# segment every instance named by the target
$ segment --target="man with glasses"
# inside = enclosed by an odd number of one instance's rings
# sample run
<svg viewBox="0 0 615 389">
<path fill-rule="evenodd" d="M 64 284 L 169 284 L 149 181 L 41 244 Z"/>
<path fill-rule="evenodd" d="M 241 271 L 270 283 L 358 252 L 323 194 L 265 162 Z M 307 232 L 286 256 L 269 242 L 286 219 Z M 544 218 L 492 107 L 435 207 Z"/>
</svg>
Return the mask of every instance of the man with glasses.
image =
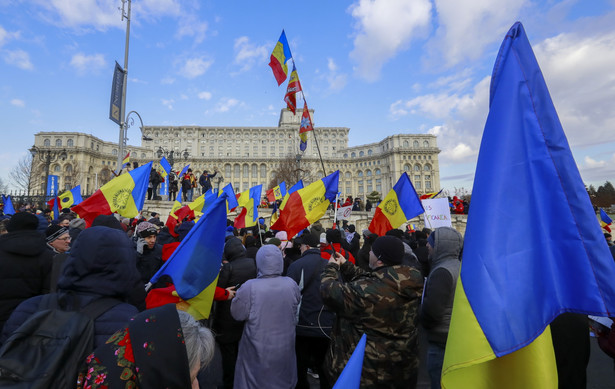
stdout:
<svg viewBox="0 0 615 389">
<path fill-rule="evenodd" d="M 52 250 L 56 254 L 62 254 L 68 252 L 70 248 L 70 243 L 71 239 L 70 237 L 68 228 L 58 225 L 50 225 L 46 231 L 46 241 L 48 248 Z"/>
</svg>

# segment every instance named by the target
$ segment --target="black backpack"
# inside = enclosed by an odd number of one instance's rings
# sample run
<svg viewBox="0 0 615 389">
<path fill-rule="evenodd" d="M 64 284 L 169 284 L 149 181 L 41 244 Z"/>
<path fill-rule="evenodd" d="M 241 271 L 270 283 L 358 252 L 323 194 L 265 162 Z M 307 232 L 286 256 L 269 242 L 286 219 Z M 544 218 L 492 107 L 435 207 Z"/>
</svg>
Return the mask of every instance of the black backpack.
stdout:
<svg viewBox="0 0 615 389">
<path fill-rule="evenodd" d="M 103 313 L 121 302 L 111 298 L 102 298 L 92 302 L 79 311 L 63 309 L 56 293 L 44 296 L 39 306 L 39 310 L 25 321 L 20 327 L 11 334 L 0 350 L 0 388 L 21 389 L 74 388 L 77 382 L 78 374 L 84 363 L 87 356 L 93 351 L 94 339 L 94 320 Z"/>
</svg>

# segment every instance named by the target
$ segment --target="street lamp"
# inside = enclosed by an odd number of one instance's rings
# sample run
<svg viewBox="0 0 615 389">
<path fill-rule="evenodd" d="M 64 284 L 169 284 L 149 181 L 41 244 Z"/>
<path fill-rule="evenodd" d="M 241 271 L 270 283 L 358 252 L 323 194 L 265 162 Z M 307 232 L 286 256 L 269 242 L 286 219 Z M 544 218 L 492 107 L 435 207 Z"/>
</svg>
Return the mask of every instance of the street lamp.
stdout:
<svg viewBox="0 0 615 389">
<path fill-rule="evenodd" d="M 50 164 L 56 160 L 60 160 L 64 161 L 67 157 L 66 149 L 63 149 L 60 151 L 42 150 L 37 147 L 33 145 L 29 150 L 34 160 L 37 154 L 40 160 L 44 165 L 45 169 L 45 185 L 43 190 L 46 196 L 46 191 L 48 187 L 49 173 Z"/>
<path fill-rule="evenodd" d="M 219 175 L 217 179 L 217 190 L 219 193 L 221 183 L 223 182 L 224 178 L 222 175 Z"/>
<path fill-rule="evenodd" d="M 176 152 L 181 159 L 182 156 L 184 160 L 187 160 L 189 156 L 189 153 L 187 149 L 184 149 L 183 152 L 177 152 L 174 150 L 167 150 L 161 147 L 160 146 L 156 152 L 158 159 L 162 158 L 163 156 L 167 157 L 168 161 L 172 168 L 175 161 L 175 158 Z"/>
</svg>

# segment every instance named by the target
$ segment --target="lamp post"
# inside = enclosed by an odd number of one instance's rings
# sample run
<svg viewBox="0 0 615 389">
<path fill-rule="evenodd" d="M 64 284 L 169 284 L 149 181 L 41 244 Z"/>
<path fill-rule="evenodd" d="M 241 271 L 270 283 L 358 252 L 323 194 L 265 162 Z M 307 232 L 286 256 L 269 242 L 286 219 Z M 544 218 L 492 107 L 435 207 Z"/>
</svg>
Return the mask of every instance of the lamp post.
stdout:
<svg viewBox="0 0 615 389">
<path fill-rule="evenodd" d="M 217 182 L 217 190 L 219 193 L 221 183 L 223 182 L 224 178 L 221 174 L 219 177 L 218 175 Z"/>
<path fill-rule="evenodd" d="M 44 165 L 45 171 L 45 182 L 43 190 L 46 196 L 46 191 L 48 187 L 49 173 L 50 164 L 55 161 L 59 159 L 63 161 L 67 159 L 67 154 L 66 149 L 56 151 L 46 150 L 42 150 L 37 147 L 33 145 L 29 150 L 34 160 L 37 155 L 39 159 Z"/>
<path fill-rule="evenodd" d="M 187 160 L 190 155 L 187 149 L 185 149 L 181 152 L 177 152 L 174 150 L 167 150 L 161 147 L 160 146 L 156 152 L 157 156 L 160 160 L 163 156 L 167 157 L 167 159 L 172 169 L 175 161 L 175 156 L 177 153 L 181 159 L 182 156 L 184 160 Z"/>
</svg>

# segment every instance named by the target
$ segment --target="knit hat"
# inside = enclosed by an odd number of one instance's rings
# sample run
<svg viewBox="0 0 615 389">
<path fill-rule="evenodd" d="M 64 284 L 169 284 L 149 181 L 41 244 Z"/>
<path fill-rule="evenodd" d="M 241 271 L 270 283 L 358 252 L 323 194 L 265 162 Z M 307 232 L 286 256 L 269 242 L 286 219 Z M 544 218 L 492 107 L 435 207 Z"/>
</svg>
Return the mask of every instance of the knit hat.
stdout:
<svg viewBox="0 0 615 389">
<path fill-rule="evenodd" d="M 396 237 L 384 235 L 375 240 L 372 246 L 372 250 L 375 256 L 381 261 L 387 265 L 401 265 L 404 254 L 404 247 L 402 241 Z"/>
<path fill-rule="evenodd" d="M 46 233 L 46 243 L 50 243 L 57 239 L 62 235 L 65 233 L 68 233 L 68 228 L 60 226 L 56 224 L 52 224 L 47 228 Z"/>
<path fill-rule="evenodd" d="M 372 232 L 368 229 L 364 229 L 363 231 L 362 229 L 362 233 L 363 237 L 366 237 L 370 235 L 371 233 Z"/>
<path fill-rule="evenodd" d="M 330 229 L 326 231 L 326 236 L 327 242 L 332 243 L 341 243 L 341 234 L 340 230 L 336 229 Z"/>
<path fill-rule="evenodd" d="M 195 222 L 191 221 L 181 223 L 176 229 L 176 231 L 179 235 L 179 237 L 180 243 L 185 238 L 191 229 L 195 226 Z"/>
<path fill-rule="evenodd" d="M 157 227 L 153 224 L 148 222 L 142 222 L 137 225 L 136 229 L 136 233 L 137 233 L 139 237 L 144 238 L 149 236 L 156 235 L 158 231 Z"/>
<path fill-rule="evenodd" d="M 269 244 L 274 245 L 278 247 L 281 245 L 281 241 L 277 238 L 274 237 L 267 240 L 266 244 Z"/>
<path fill-rule="evenodd" d="M 124 227 L 123 229 L 122 224 L 112 215 L 98 215 L 92 222 L 91 227 L 98 226 L 103 226 L 119 230 L 124 231 Z"/>
<path fill-rule="evenodd" d="M 86 228 L 86 224 L 84 219 L 76 218 L 69 222 L 69 229 L 76 229 L 83 230 Z"/>
<path fill-rule="evenodd" d="M 354 233 L 356 230 L 356 229 L 355 225 L 351 224 L 349 225 L 348 226 L 348 230 L 350 233 Z"/>
<path fill-rule="evenodd" d="M 295 239 L 295 242 L 300 244 L 304 244 L 310 247 L 319 247 L 320 243 L 320 239 L 316 236 L 312 234 L 308 233 L 304 233 L 299 237 Z"/>
<path fill-rule="evenodd" d="M 19 212 L 12 216 L 9 221 L 6 227 L 8 232 L 18 231 L 25 230 L 36 230 L 39 224 L 39 219 L 34 215 L 28 212 Z"/>
</svg>

